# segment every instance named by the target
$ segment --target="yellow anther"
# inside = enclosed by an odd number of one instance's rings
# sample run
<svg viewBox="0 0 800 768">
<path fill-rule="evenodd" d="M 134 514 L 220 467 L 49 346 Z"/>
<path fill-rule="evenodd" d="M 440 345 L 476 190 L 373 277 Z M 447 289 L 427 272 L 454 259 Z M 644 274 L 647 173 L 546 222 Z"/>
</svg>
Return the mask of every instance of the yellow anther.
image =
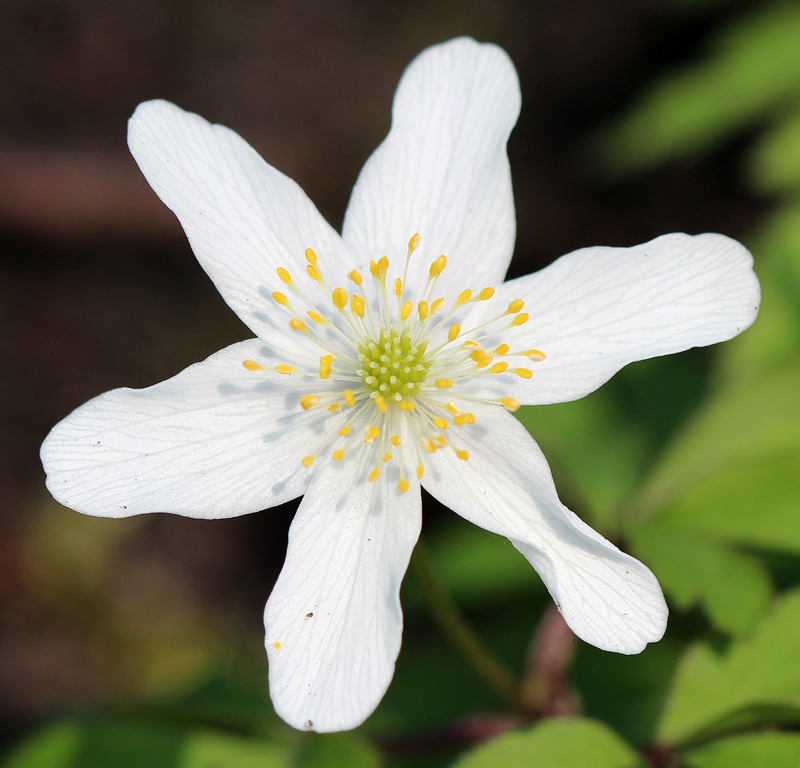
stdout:
<svg viewBox="0 0 800 768">
<path fill-rule="evenodd" d="M 364 439 L 364 443 L 370 444 L 377 438 L 380 436 L 380 429 L 376 427 L 369 427 L 367 431 L 366 436 Z"/>
<path fill-rule="evenodd" d="M 459 409 L 451 403 L 448 403 L 445 407 L 448 411 L 454 414 L 458 414 L 459 413 Z"/>
<path fill-rule="evenodd" d="M 458 426 L 468 425 L 467 424 L 471 425 L 475 423 L 475 416 L 471 413 L 466 413 L 464 414 L 460 414 L 454 418 L 454 424 Z"/>
<path fill-rule="evenodd" d="M 459 459 L 463 460 L 467 460 L 469 457 L 469 453 L 465 450 L 455 450 L 456 454 Z"/>
<path fill-rule="evenodd" d="M 356 294 L 353 294 L 351 298 L 351 311 L 359 317 L 363 318 L 364 314 L 365 304 L 364 299 Z"/>
<path fill-rule="evenodd" d="M 257 371 L 265 370 L 264 366 L 263 366 L 256 362 L 251 360 L 245 360 L 242 364 L 245 369 L 252 372 Z M 284 367 L 289 368 L 292 370 L 289 366 Z M 289 371 L 285 371 L 288 373 Z"/>
<path fill-rule="evenodd" d="M 511 369 L 511 372 L 517 374 L 520 378 L 527 379 L 531 379 L 534 373 L 530 369 L 522 368 L 517 368 L 515 369 Z"/>
<path fill-rule="evenodd" d="M 292 285 L 292 280 L 291 276 L 287 270 L 281 267 L 280 266 L 277 270 L 278 277 L 287 285 Z"/>
<path fill-rule="evenodd" d="M 407 491 L 409 487 L 409 483 L 408 482 L 405 478 L 401 478 L 399 482 L 398 483 L 398 488 L 401 492 L 405 492 Z"/>
<path fill-rule="evenodd" d="M 424 437 L 421 440 L 422 449 L 429 453 L 434 453 L 436 450 L 436 446 L 430 438 Z"/>
<path fill-rule="evenodd" d="M 346 291 L 342 288 L 335 288 L 332 293 L 332 300 L 337 309 L 342 312 L 348 301 L 348 296 Z"/>
<path fill-rule="evenodd" d="M 464 342 L 464 346 L 467 348 L 477 348 L 478 346 L 477 342 L 469 340 L 468 340 Z"/>
<path fill-rule="evenodd" d="M 274 367 L 274 370 L 281 374 L 286 375 L 290 374 L 296 370 L 292 366 L 281 364 Z"/>
<path fill-rule="evenodd" d="M 467 302 L 471 299 L 472 295 L 472 291 L 470 289 L 466 289 L 460 293 L 455 303 L 456 306 L 460 305 Z"/>
<path fill-rule="evenodd" d="M 348 273 L 348 278 L 354 283 L 360 287 L 362 283 L 362 278 L 360 274 L 357 270 L 353 270 Z"/>
<path fill-rule="evenodd" d="M 392 458 L 391 454 L 387 452 L 382 458 L 383 462 L 385 463 L 391 460 Z"/>
<path fill-rule="evenodd" d="M 471 353 L 470 351 L 470 356 L 475 362 L 479 362 L 487 358 L 487 355 L 484 349 L 479 348 L 475 348 Z"/>
<path fill-rule="evenodd" d="M 418 479 L 422 480 L 424 473 L 424 466 L 420 465 L 416 467 L 416 474 L 418 478 Z"/>
<path fill-rule="evenodd" d="M 305 256 L 308 262 L 316 267 L 317 264 L 317 256 L 313 249 L 307 247 L 305 251 Z"/>
<path fill-rule="evenodd" d="M 424 321 L 428 316 L 429 310 L 427 302 L 423 300 L 418 303 L 418 312 L 420 320 Z"/>
<path fill-rule="evenodd" d="M 377 408 L 381 413 L 385 413 L 388 409 L 388 406 L 385 397 L 379 394 L 375 399 L 375 404 Z"/>
<path fill-rule="evenodd" d="M 448 338 L 451 342 L 455 340 L 459 335 L 461 330 L 460 325 L 457 323 L 451 326 L 448 332 Z"/>
<path fill-rule="evenodd" d="M 312 264 L 308 264 L 306 268 L 307 273 L 310 278 L 316 281 L 321 281 L 322 277 L 320 273 L 316 267 Z"/>
<path fill-rule="evenodd" d="M 408 254 L 409 256 L 418 248 L 421 241 L 421 237 L 419 233 L 415 233 L 410 239 L 408 243 Z"/>
<path fill-rule="evenodd" d="M 380 473 L 379 467 L 375 467 L 370 473 L 368 477 L 369 482 L 373 482 L 379 477 Z"/>
<path fill-rule="evenodd" d="M 520 326 L 527 322 L 529 318 L 529 313 L 521 313 L 517 315 L 511 323 L 511 326 Z"/>
<path fill-rule="evenodd" d="M 307 456 L 302 459 L 302 463 L 305 468 L 308 468 L 312 466 L 315 460 L 314 456 Z"/>
<path fill-rule="evenodd" d="M 396 447 L 398 447 L 400 443 L 400 436 L 398 435 L 394 435 L 390 437 L 390 442 Z"/>
<path fill-rule="evenodd" d="M 499 402 L 508 410 L 512 412 L 518 410 L 520 406 L 518 401 L 511 397 L 503 397 Z"/>
<path fill-rule="evenodd" d="M 277 641 L 272 644 L 274 649 L 278 650 L 279 649 L 283 646 L 282 645 L 280 642 Z"/>
<path fill-rule="evenodd" d="M 521 311 L 524 306 L 524 300 L 518 299 L 509 303 L 507 311 L 508 314 L 514 314 Z"/>
<path fill-rule="evenodd" d="M 378 267 L 379 275 L 381 278 L 385 277 L 388 270 L 389 263 L 388 258 L 384 256 L 380 258 L 377 265 Z"/>
<path fill-rule="evenodd" d="M 430 313 L 435 314 L 441 311 L 445 304 L 445 298 L 440 298 L 435 300 L 432 304 L 430 308 Z"/>
<path fill-rule="evenodd" d="M 406 301 L 403 306 L 401 312 L 401 320 L 406 321 L 411 313 L 413 309 L 413 303 L 410 301 Z"/>
<path fill-rule="evenodd" d="M 404 411 L 412 411 L 415 407 L 415 400 L 403 400 L 398 403 L 399 410 Z"/>
<path fill-rule="evenodd" d="M 373 260 L 371 260 L 369 265 L 370 271 L 374 278 L 378 279 L 379 275 L 378 263 Z"/>
<path fill-rule="evenodd" d="M 284 306 L 288 306 L 289 304 L 288 298 L 282 293 L 277 291 L 273 291 L 272 296 L 273 300 L 280 305 Z"/>
<path fill-rule="evenodd" d="M 337 433 L 341 436 L 346 436 L 350 434 L 351 432 L 351 427 L 349 426 L 343 426 Z"/>
<path fill-rule="evenodd" d="M 342 449 L 336 449 L 332 454 L 332 458 L 337 461 L 341 461 L 343 458 L 345 451 Z"/>
<path fill-rule="evenodd" d="M 300 403 L 303 409 L 306 410 L 318 404 L 320 400 L 319 396 L 311 394 L 301 396 Z"/>
<path fill-rule="evenodd" d="M 508 354 L 510 347 L 506 344 L 501 344 L 494 350 L 494 354 L 502 356 Z"/>
<path fill-rule="evenodd" d="M 495 292 L 495 288 L 487 287 L 482 290 L 476 300 L 485 301 L 492 298 Z"/>
<path fill-rule="evenodd" d="M 328 411 L 332 413 L 341 410 L 341 405 L 337 403 L 334 403 L 328 407 Z"/>
<path fill-rule="evenodd" d="M 476 368 L 482 369 L 487 367 L 493 362 L 493 357 L 487 355 L 477 363 Z"/>
<path fill-rule="evenodd" d="M 354 406 L 356 401 L 352 391 L 348 389 L 343 392 L 343 396 L 347 405 L 351 407 Z"/>
<path fill-rule="evenodd" d="M 438 428 L 444 430 L 448 428 L 448 422 L 444 419 L 440 417 L 433 418 L 434 425 Z"/>
<path fill-rule="evenodd" d="M 403 291 L 403 286 L 401 278 L 397 278 L 393 284 L 393 292 L 397 297 L 401 296 Z"/>
<path fill-rule="evenodd" d="M 441 255 L 432 263 L 429 272 L 431 277 L 438 277 L 446 266 L 447 262 L 447 258 L 445 255 Z"/>
<path fill-rule="evenodd" d="M 310 310 L 306 313 L 313 322 L 320 324 L 324 324 L 325 322 L 324 318 L 316 312 Z"/>
<path fill-rule="evenodd" d="M 327 355 L 320 358 L 319 375 L 321 379 L 325 380 L 329 378 L 333 361 L 333 355 Z"/>
<path fill-rule="evenodd" d="M 292 329 L 300 331 L 306 331 L 305 325 L 301 319 L 297 318 L 292 318 L 289 324 Z"/>
<path fill-rule="evenodd" d="M 442 448 L 447 445 L 447 439 L 443 436 L 440 435 L 433 438 L 434 442 L 438 447 Z"/>
<path fill-rule="evenodd" d="M 435 387 L 443 389 L 452 387 L 452 381 L 448 379 L 439 379 L 435 381 Z"/>
<path fill-rule="evenodd" d="M 524 353 L 527 357 L 533 361 L 538 362 L 543 361 L 546 357 L 544 353 L 539 350 L 531 349 Z"/>
<path fill-rule="evenodd" d="M 489 372 L 493 374 L 497 374 L 505 372 L 508 367 L 508 362 L 500 362 L 493 365 Z"/>
</svg>

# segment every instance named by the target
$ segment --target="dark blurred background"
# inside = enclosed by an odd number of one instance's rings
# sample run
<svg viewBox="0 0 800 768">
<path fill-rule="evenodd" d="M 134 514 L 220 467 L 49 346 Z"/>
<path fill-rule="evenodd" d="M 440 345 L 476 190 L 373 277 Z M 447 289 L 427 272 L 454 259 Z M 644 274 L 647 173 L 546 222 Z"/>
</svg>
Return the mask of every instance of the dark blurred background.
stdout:
<svg viewBox="0 0 800 768">
<path fill-rule="evenodd" d="M 52 714 L 108 705 L 189 682 L 196 671 L 249 659 L 254 677 L 267 674 L 260 652 L 262 608 L 282 561 L 291 507 L 228 521 L 204 522 L 161 516 L 111 522 L 82 518 L 49 499 L 37 453 L 48 428 L 84 401 L 110 388 L 153 384 L 249 333 L 225 305 L 194 260 L 177 222 L 151 191 L 125 148 L 126 121 L 138 102 L 160 96 L 239 131 L 269 162 L 298 181 L 329 221 L 338 227 L 360 165 L 388 131 L 392 94 L 404 67 L 423 47 L 464 33 L 506 48 L 520 72 L 524 107 L 509 147 L 517 203 L 518 239 L 512 274 L 526 273 L 587 244 L 630 245 L 669 231 L 719 231 L 738 238 L 750 231 L 765 205 L 738 185 L 737 157 L 747 136 L 726 142 L 702 159 L 674 163 L 634 176 L 616 177 L 604 171 L 593 150 L 595 136 L 660 73 L 702 54 L 708 34 L 723 19 L 758 3 L 621 0 L 406 2 L 259 0 L 4 0 L 0 5 L 0 627 L 0 736 L 9 740 Z M 440 513 L 433 511 L 425 523 L 436 526 Z"/>
</svg>

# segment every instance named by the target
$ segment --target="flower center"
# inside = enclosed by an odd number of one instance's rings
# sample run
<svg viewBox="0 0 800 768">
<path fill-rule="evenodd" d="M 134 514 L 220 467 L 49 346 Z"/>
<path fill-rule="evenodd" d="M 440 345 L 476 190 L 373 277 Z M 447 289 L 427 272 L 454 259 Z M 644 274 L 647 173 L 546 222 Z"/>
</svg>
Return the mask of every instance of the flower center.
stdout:
<svg viewBox="0 0 800 768">
<path fill-rule="evenodd" d="M 376 340 L 370 340 L 365 344 L 358 346 L 359 359 L 363 366 L 358 372 L 366 389 L 372 393 L 383 396 L 389 404 L 398 403 L 404 399 L 415 399 L 419 394 L 433 362 L 425 354 L 429 344 L 428 340 L 415 344 L 412 340 L 410 330 L 391 324 L 388 329 L 384 328 Z"/>
<path fill-rule="evenodd" d="M 270 367 L 278 373 L 317 382 L 316 390 L 298 397 L 303 412 L 326 406 L 331 427 L 301 464 L 311 468 L 319 454 L 331 449 L 330 458 L 339 462 L 351 450 L 367 451 L 368 480 L 373 483 L 385 470 L 394 472 L 399 491 L 407 491 L 409 464 L 416 464 L 416 477 L 423 478 L 425 454 L 451 449 L 461 461 L 470 458 L 459 431 L 476 423 L 474 414 L 460 410 L 451 398 L 462 404 L 476 401 L 496 403 L 513 412 L 520 406 L 513 397 L 475 397 L 467 383 L 480 376 L 533 378 L 529 367 L 510 367 L 516 359 L 539 362 L 545 355 L 537 349 L 513 350 L 497 338 L 504 330 L 524 325 L 529 318 L 519 298 L 509 303 L 504 311 L 464 330 L 459 322 L 472 316 L 466 305 L 490 301 L 496 292 L 490 286 L 473 295 L 472 289 L 464 289 L 447 309 L 445 298 L 434 299 L 437 283 L 448 262 L 443 254 L 431 263 L 426 284 L 414 301 L 407 298 L 406 280 L 412 255 L 421 243 L 419 234 L 410 238 L 403 277 L 387 283 L 388 257 L 370 262 L 369 270 L 375 285 L 366 284 L 356 269 L 347 276 L 356 288 L 349 294 L 343 287 L 331 288 L 325 281 L 314 250 L 306 249 L 306 271 L 322 298 L 310 298 L 296 285 L 288 270 L 278 267 L 277 276 L 290 290 L 294 298 L 275 290 L 271 298 L 290 313 L 289 328 L 306 336 L 321 352 L 318 365 L 310 360 L 294 365 L 283 363 Z M 271 370 L 257 361 L 246 360 L 243 367 L 254 372 Z M 411 444 L 402 441 L 401 434 L 408 434 Z"/>
</svg>

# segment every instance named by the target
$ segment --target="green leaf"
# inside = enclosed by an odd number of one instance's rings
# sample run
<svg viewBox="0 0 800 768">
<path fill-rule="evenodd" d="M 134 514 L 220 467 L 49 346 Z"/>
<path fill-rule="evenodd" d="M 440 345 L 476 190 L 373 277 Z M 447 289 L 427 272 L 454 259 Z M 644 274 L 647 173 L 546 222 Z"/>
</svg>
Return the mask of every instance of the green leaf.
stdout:
<svg viewBox="0 0 800 768">
<path fill-rule="evenodd" d="M 686 753 L 685 760 L 686 767 L 695 768 L 796 768 L 800 763 L 800 734 L 792 733 L 756 733 L 736 736 L 714 742 Z"/>
<path fill-rule="evenodd" d="M 82 741 L 82 733 L 78 724 L 70 722 L 62 722 L 42 728 L 26 738 L 6 755 L 0 762 L 1 768 L 66 768 L 76 765 L 75 759 Z"/>
<path fill-rule="evenodd" d="M 684 495 L 665 513 L 659 516 L 659 523 L 683 531 L 690 535 L 694 532 L 745 545 L 756 546 L 796 553 L 800 551 L 800 452 L 795 456 L 739 466 L 717 473 L 701 482 Z"/>
<path fill-rule="evenodd" d="M 637 753 L 615 733 L 600 722 L 577 718 L 565 718 L 544 721 L 530 729 L 504 735 L 466 755 L 456 763 L 454 768 L 567 768 L 636 768 L 643 764 Z"/>
<path fill-rule="evenodd" d="M 639 104 L 602 139 L 602 151 L 611 166 L 621 169 L 641 168 L 675 157 L 699 152 L 715 142 L 756 121 L 777 105 L 796 99 L 800 78 L 800 8 L 794 2 L 779 2 L 760 7 L 719 31 L 706 60 L 668 77 L 649 91 Z"/>
<path fill-rule="evenodd" d="M 771 193 L 790 192 L 800 186 L 800 113 L 794 113 L 781 120 L 762 136 L 755 149 L 749 164 L 750 175 L 754 188 L 763 193 Z"/>
<path fill-rule="evenodd" d="M 350 733 L 338 733 L 325 735 L 309 734 L 304 735 L 299 756 L 292 764 L 292 768 L 379 768 L 382 763 L 380 755 L 370 744 Z"/>
<path fill-rule="evenodd" d="M 659 519 L 637 529 L 632 537 L 633 550 L 645 561 L 658 577 L 662 587 L 677 607 L 686 609 L 698 604 L 705 610 L 714 625 L 723 632 L 740 635 L 749 632 L 768 606 L 772 591 L 770 580 L 762 563 L 757 559 L 700 536 L 671 528 Z"/>
<path fill-rule="evenodd" d="M 658 727 L 659 739 L 670 745 L 688 740 L 743 709 L 756 706 L 799 706 L 800 699 L 800 590 L 795 590 L 776 600 L 771 611 L 748 638 L 732 642 L 724 654 L 717 654 L 708 645 L 698 644 L 690 648 L 679 665 Z"/>
<path fill-rule="evenodd" d="M 721 391 L 703 407 L 669 446 L 646 482 L 635 503 L 637 514 L 645 516 L 665 508 L 694 486 L 722 470 L 750 466 L 755 459 L 780 460 L 800 454 L 800 363 L 794 361 L 785 367 L 743 384 Z"/>
<path fill-rule="evenodd" d="M 290 751 L 285 745 L 253 738 L 212 731 L 194 731 L 186 735 L 178 759 L 174 764 L 176 768 L 243 768 L 287 768 L 290 764 Z"/>
</svg>

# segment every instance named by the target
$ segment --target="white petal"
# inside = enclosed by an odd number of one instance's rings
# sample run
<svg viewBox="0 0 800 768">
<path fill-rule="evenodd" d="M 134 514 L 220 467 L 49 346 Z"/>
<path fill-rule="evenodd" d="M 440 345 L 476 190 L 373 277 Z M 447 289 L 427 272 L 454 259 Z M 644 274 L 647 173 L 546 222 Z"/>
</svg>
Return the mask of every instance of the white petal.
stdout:
<svg viewBox="0 0 800 768">
<path fill-rule="evenodd" d="M 424 284 L 430 262 L 444 252 L 449 260 L 440 285 L 451 287 L 442 291 L 446 297 L 467 287 L 479 288 L 502 281 L 514 249 L 515 217 L 506 143 L 520 111 L 520 95 L 517 74 L 507 54 L 495 46 L 461 38 L 424 50 L 408 67 L 400 82 L 393 104 L 391 132 L 365 165 L 354 188 L 344 221 L 343 238 L 362 261 L 386 256 L 402 272 L 408 239 L 417 232 L 423 240 L 409 277 L 409 286 L 418 291 Z"/>
<path fill-rule="evenodd" d="M 698 235 L 670 234 L 631 248 L 592 247 L 570 253 L 539 272 L 501 285 L 492 304 L 502 307 L 515 298 L 524 299 L 530 318 L 527 324 L 501 332 L 498 337 L 515 349 L 537 348 L 546 354 L 546 360 L 525 365 L 533 370 L 533 378 L 525 380 L 510 376 L 482 377 L 481 385 L 492 384 L 484 393 L 510 394 L 523 404 L 544 404 L 577 399 L 593 391 L 628 363 L 725 341 L 740 333 L 755 320 L 760 300 L 760 288 L 752 268 L 753 258 L 740 243 L 719 234 Z M 477 322 L 493 308 L 482 307 L 470 316 L 470 322 Z"/>
<path fill-rule="evenodd" d="M 476 414 L 476 425 L 461 428 L 450 437 L 452 446 L 469 451 L 469 459 L 460 461 L 451 449 L 436 450 L 427 463 L 422 485 L 440 501 L 471 522 L 493 532 L 508 537 L 539 573 L 569 626 L 583 640 L 602 649 L 628 654 L 641 652 L 647 643 L 659 640 L 666 628 L 667 610 L 658 582 L 647 567 L 623 553 L 584 523 L 559 501 L 546 460 L 536 444 L 518 421 L 499 406 L 453 401 Z"/>
<path fill-rule="evenodd" d="M 301 392 L 290 378 L 270 372 L 249 372 L 241 364 L 246 359 L 264 359 L 265 345 L 257 339 L 234 344 L 162 383 L 140 390 L 116 389 L 87 402 L 54 427 L 42 445 L 41 456 L 51 494 L 64 505 L 88 515 L 121 517 L 150 512 L 170 512 L 198 518 L 219 518 L 235 516 L 270 507 L 303 494 L 309 473 L 300 463 L 320 433 L 322 417 L 303 412 L 299 405 Z"/>
<path fill-rule="evenodd" d="M 152 188 L 179 219 L 198 259 L 226 301 L 255 334 L 264 337 L 273 327 L 285 328 L 288 319 L 269 297 L 273 290 L 286 290 L 276 275 L 276 267 L 305 270 L 304 250 L 310 246 L 318 252 L 321 267 L 340 262 L 342 272 L 349 262 L 339 235 L 331 228 L 297 184 L 266 163 L 250 145 L 232 131 L 164 101 L 152 101 L 139 105 L 129 123 L 128 146 Z"/>
<path fill-rule="evenodd" d="M 351 729 L 363 722 L 377 706 L 390 683 L 401 642 L 402 624 L 399 589 L 421 527 L 420 490 L 415 478 L 404 494 L 385 473 L 374 483 L 367 482 L 364 464 L 357 455 L 341 462 L 329 461 L 318 469 L 290 529 L 287 559 L 265 610 L 266 646 L 269 657 L 270 692 L 276 711 L 285 721 L 299 729 L 327 732 Z"/>
</svg>

